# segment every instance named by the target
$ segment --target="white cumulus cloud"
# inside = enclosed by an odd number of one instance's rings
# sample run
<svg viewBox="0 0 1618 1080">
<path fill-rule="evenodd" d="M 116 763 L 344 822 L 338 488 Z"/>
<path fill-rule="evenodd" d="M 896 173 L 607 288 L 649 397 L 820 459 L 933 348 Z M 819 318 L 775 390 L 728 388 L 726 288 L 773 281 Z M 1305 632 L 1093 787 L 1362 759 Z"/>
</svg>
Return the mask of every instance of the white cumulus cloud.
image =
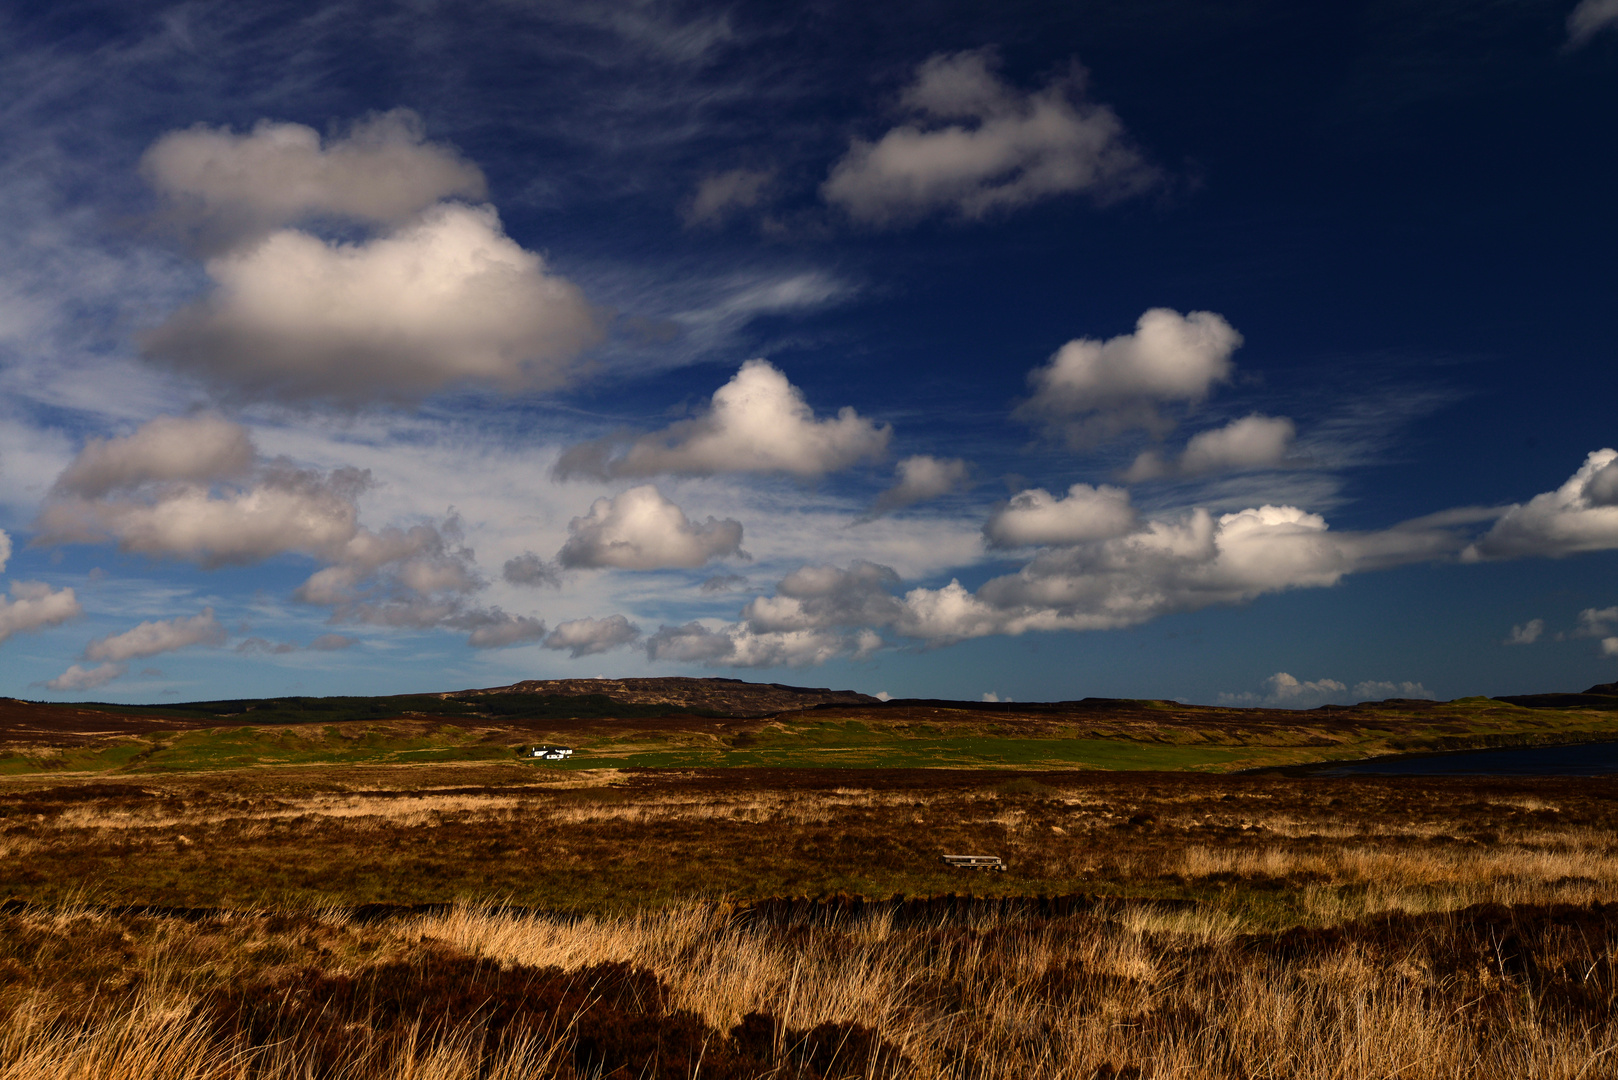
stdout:
<svg viewBox="0 0 1618 1080">
<path fill-rule="evenodd" d="M 547 586 L 559 589 L 561 582 L 560 571 L 556 565 L 532 552 L 528 551 L 505 561 L 502 570 L 502 579 L 512 584 L 535 587 Z"/>
<path fill-rule="evenodd" d="M 1606 464 L 1593 471 L 1584 485 L 1584 496 L 1592 506 L 1603 507 L 1618 506 L 1618 455 L 1608 459 Z"/>
<path fill-rule="evenodd" d="M 612 499 L 597 499 L 586 516 L 573 518 L 568 525 L 570 536 L 557 555 L 556 562 L 564 568 L 612 568 L 638 570 L 699 567 L 715 559 L 746 556 L 741 547 L 743 525 L 732 519 L 718 520 L 710 516 L 703 523 L 692 522 L 678 505 L 664 497 L 654 485 L 644 485 L 627 490 Z"/>
<path fill-rule="evenodd" d="M 1219 428 L 1201 432 L 1191 438 L 1177 461 L 1166 460 L 1155 451 L 1144 451 L 1124 474 L 1124 479 L 1134 482 L 1172 476 L 1190 476 L 1281 467 L 1286 463 L 1296 432 L 1295 424 L 1288 418 L 1252 414 Z"/>
<path fill-rule="evenodd" d="M 1017 408 L 1017 416 L 1063 429 L 1074 444 L 1092 443 L 1137 426 L 1161 434 L 1173 426 L 1173 421 L 1163 416 L 1160 407 L 1167 403 L 1195 404 L 1205 399 L 1215 384 L 1229 380 L 1234 369 L 1231 356 L 1243 338 L 1218 314 L 1197 310 L 1184 316 L 1168 308 L 1153 308 L 1140 315 L 1135 331 L 1105 340 L 1078 338 L 1063 345 L 1045 365 L 1029 373 L 1034 395 Z"/>
<path fill-rule="evenodd" d="M 683 211 L 682 218 L 687 227 L 720 224 L 734 213 L 759 205 L 765 199 L 765 194 L 775 175 L 773 171 L 738 168 L 703 177 L 692 198 Z"/>
<path fill-rule="evenodd" d="M 567 380 L 574 357 L 601 337 L 598 316 L 574 284 L 549 272 L 542 258 L 506 237 L 493 208 L 441 203 L 382 237 L 356 243 L 328 242 L 301 230 L 278 230 L 254 245 L 209 258 L 205 267 L 216 288 L 141 337 L 147 355 L 247 395 L 349 401 L 414 398 L 463 381 L 490 384 L 509 390 L 553 387 Z"/>
<path fill-rule="evenodd" d="M 741 614 L 746 628 L 757 635 L 793 631 L 890 626 L 903 612 L 899 601 L 889 590 L 900 583 L 899 575 L 890 567 L 858 560 L 845 569 L 831 566 L 803 566 L 778 582 L 773 596 L 758 596 L 746 605 Z"/>
<path fill-rule="evenodd" d="M 1601 609 L 1589 608 L 1580 611 L 1578 618 L 1578 626 L 1574 633 L 1577 637 L 1603 637 L 1618 623 L 1618 605 Z"/>
<path fill-rule="evenodd" d="M 158 418 L 127 437 L 92 441 L 64 471 L 38 514 L 36 538 L 45 543 L 95 543 L 114 541 L 124 550 L 190 561 L 209 569 L 297 553 L 323 563 L 293 594 L 298 601 L 332 608 L 333 620 L 418 629 L 437 627 L 466 630 L 474 647 L 497 647 L 541 639 L 545 626 L 534 618 L 473 606 L 467 598 L 488 585 L 476 568 L 474 552 L 462 542 L 460 520 L 452 513 L 442 520 L 372 529 L 360 524 L 357 499 L 371 484 L 370 473 L 345 467 L 326 473 L 299 468 L 282 459 L 263 460 L 243 428 L 210 414 L 187 418 Z M 516 575 L 540 582 L 547 564 L 531 568 L 518 557 Z"/>
<path fill-rule="evenodd" d="M 992 546 L 1037 548 L 1018 571 L 990 579 L 973 592 L 958 582 L 900 592 L 902 579 L 891 568 L 872 562 L 804 566 L 783 578 L 770 595 L 755 596 L 732 623 L 695 622 L 661 628 L 645 641 L 650 658 L 726 666 L 818 663 L 833 656 L 863 659 L 901 639 L 939 645 L 982 636 L 1042 631 L 1114 629 L 1135 626 L 1167 614 L 1242 603 L 1288 589 L 1332 587 L 1347 574 L 1454 556 L 1467 541 L 1457 526 L 1477 521 L 1476 510 L 1429 516 L 1379 531 L 1330 531 L 1324 518 L 1295 507 L 1267 505 L 1217 516 L 1202 508 L 1157 519 L 1140 520 L 1122 490 L 1080 484 L 1061 501 L 1040 490 L 1020 494 L 985 529 Z M 1408 696 L 1422 696 L 1405 684 L 1388 684 Z"/>
<path fill-rule="evenodd" d="M 1385 700 L 1391 698 L 1420 699 L 1432 699 L 1436 696 L 1419 682 L 1407 681 L 1398 682 L 1384 681 L 1361 681 L 1354 686 L 1354 693 L 1361 700 Z"/>
<path fill-rule="evenodd" d="M 645 641 L 648 659 L 690 663 L 720 664 L 734 652 L 734 640 L 730 634 L 712 630 L 698 622 L 694 621 L 678 626 L 662 626 Z"/>
<path fill-rule="evenodd" d="M 127 631 L 93 640 L 86 647 L 83 654 L 85 661 L 98 662 L 94 668 L 75 663 L 60 675 L 43 684 L 50 689 L 60 691 L 76 691 L 99 687 L 125 674 L 130 660 L 141 659 L 198 645 L 219 646 L 225 642 L 227 633 L 210 606 L 196 616 L 144 621 Z M 280 651 L 267 642 L 263 642 L 264 651 Z M 263 639 L 249 639 L 250 644 Z"/>
<path fill-rule="evenodd" d="M 14 582 L 9 585 L 10 598 L 0 597 L 0 642 L 4 642 L 16 633 L 34 631 L 47 626 L 56 625 L 81 615 L 82 610 L 72 588 L 54 589 L 41 581 Z M 0 558 L 0 568 L 5 563 Z"/>
<path fill-rule="evenodd" d="M 1120 536 L 1133 531 L 1137 524 L 1137 516 L 1126 490 L 1106 485 L 1096 487 L 1076 482 L 1064 497 L 1056 498 L 1044 489 L 1030 489 L 1019 493 L 993 514 L 984 529 L 986 538 L 995 546 L 1010 547 L 1041 545 L 1068 545 Z"/>
<path fill-rule="evenodd" d="M 1582 0 L 1567 17 L 1569 45 L 1575 48 L 1581 46 L 1597 33 L 1603 30 L 1618 27 L 1618 0 Z"/>
<path fill-rule="evenodd" d="M 101 497 L 116 489 L 132 487 L 149 482 L 180 482 L 203 483 L 240 477 L 252 470 L 257 453 L 245 428 L 213 413 L 188 417 L 157 417 L 128 436 L 89 440 L 68 468 L 61 473 L 54 485 L 55 492 L 89 498 Z"/>
<path fill-rule="evenodd" d="M 982 636 L 1042 631 L 1114 629 L 1135 626 L 1167 614 L 1247 602 L 1267 594 L 1298 588 L 1332 587 L 1347 574 L 1454 556 L 1468 539 L 1457 527 L 1477 521 L 1476 510 L 1436 515 L 1377 531 L 1331 531 L 1323 517 L 1295 507 L 1267 505 L 1216 516 L 1201 507 L 1175 516 L 1141 520 L 1121 489 L 1078 484 L 1060 501 L 1042 491 L 1025 492 L 997 513 L 985 529 L 992 546 L 1037 548 L 1021 568 L 970 590 L 955 581 L 938 588 L 922 586 L 901 592 L 901 578 L 888 566 L 857 560 L 844 567 L 807 564 L 780 580 L 773 592 L 749 600 L 734 623 L 695 622 L 662 628 L 645 640 L 650 658 L 722 666 L 819 663 L 832 657 L 865 658 L 901 639 L 939 645 Z M 1421 696 L 1411 685 L 1387 684 L 1406 696 Z"/>
<path fill-rule="evenodd" d="M 114 538 L 122 550 L 185 559 L 206 567 L 257 562 L 286 551 L 325 554 L 340 550 L 356 529 L 353 487 L 363 485 L 363 478 L 342 474 L 329 476 L 288 468 L 273 468 L 251 487 L 217 494 L 195 486 L 169 490 L 150 498 L 50 501 L 42 509 L 38 522 L 40 540 L 49 543 L 92 543 Z"/>
<path fill-rule="evenodd" d="M 496 641 L 501 633 L 518 633 L 504 613 L 468 610 L 464 598 L 487 584 L 476 571 L 473 552 L 461 543 L 460 521 L 451 514 L 444 522 L 358 530 L 332 559 L 332 564 L 312 574 L 293 594 L 298 601 L 333 608 L 333 619 L 387 626 L 423 628 L 441 625 L 481 632 L 479 642 Z"/>
<path fill-rule="evenodd" d="M 1333 679 L 1301 680 L 1286 672 L 1278 672 L 1264 680 L 1264 690 L 1258 693 L 1246 692 L 1220 694 L 1220 704 L 1240 706 L 1262 706 L 1295 709 L 1307 709 L 1335 700 L 1341 700 L 1348 690 L 1346 684 Z"/>
<path fill-rule="evenodd" d="M 830 631 L 810 629 L 756 633 L 742 625 L 730 625 L 713 631 L 696 621 L 675 627 L 663 626 L 645 642 L 649 659 L 730 667 L 801 667 L 821 664 L 849 651 L 844 636 Z"/>
<path fill-rule="evenodd" d="M 187 618 L 144 621 L 128 631 L 92 641 L 85 647 L 84 654 L 86 660 L 120 663 L 133 659 L 145 658 L 196 645 L 222 645 L 227 636 L 225 629 L 216 619 L 212 608 L 205 608 L 201 614 Z"/>
<path fill-rule="evenodd" d="M 763 359 L 748 360 L 728 383 L 714 393 L 706 414 L 636 438 L 623 448 L 612 438 L 573 446 L 560 457 L 553 474 L 560 480 L 583 477 L 605 480 L 617 478 L 732 473 L 783 473 L 813 479 L 885 453 L 892 429 L 861 417 L 852 407 L 843 407 L 835 418 L 818 419 L 800 391 L 779 370 Z"/>
<path fill-rule="evenodd" d="M 1084 100 L 1082 72 L 1076 71 L 1030 94 L 1017 91 L 994 72 L 992 52 L 980 50 L 933 56 L 922 64 L 901 103 L 913 119 L 890 130 L 874 142 L 856 138 L 820 189 L 823 198 L 863 224 L 879 227 L 900 224 L 943 211 L 971 220 L 1059 195 L 1087 192 L 1103 202 L 1135 194 L 1157 182 L 1158 175 L 1131 145 L 1121 121 L 1110 108 Z"/>
<path fill-rule="evenodd" d="M 942 459 L 927 455 L 913 455 L 902 460 L 896 465 L 897 482 L 879 495 L 864 520 L 871 520 L 895 510 L 940 497 L 967 485 L 971 473 L 968 463 L 959 458 Z"/>
<path fill-rule="evenodd" d="M 426 142 L 419 117 L 401 108 L 356 123 L 347 134 L 324 145 L 317 131 L 304 125 L 261 120 L 248 135 L 202 125 L 164 135 L 147 149 L 139 170 L 156 191 L 172 200 L 172 213 L 208 246 L 242 242 L 277 227 L 315 218 L 336 218 L 372 223 L 400 223 L 447 197 L 482 198 L 487 190 L 482 172 L 446 145 Z"/>
<path fill-rule="evenodd" d="M 1421 524 L 1368 533 L 1332 533 L 1323 518 L 1294 507 L 1266 505 L 1216 517 L 1201 508 L 1171 520 L 1152 520 L 1126 535 L 1042 550 L 1016 573 L 991 579 L 972 594 L 955 582 L 940 589 L 915 588 L 905 595 L 905 611 L 896 628 L 905 635 L 931 640 L 955 640 L 989 634 L 1061 629 L 1092 630 L 1133 626 L 1168 613 L 1244 602 L 1265 594 L 1294 588 L 1333 586 L 1347 573 L 1425 560 L 1456 551 L 1464 541 L 1450 530 Z"/>
<path fill-rule="evenodd" d="M 1614 467 L 1618 460 L 1618 450 L 1608 448 L 1591 452 L 1576 473 L 1557 490 L 1538 495 L 1525 504 L 1513 506 L 1497 519 L 1491 529 L 1462 554 L 1466 559 L 1493 559 L 1531 556 L 1550 557 L 1618 548 L 1618 473 Z"/>
<path fill-rule="evenodd" d="M 489 609 L 470 611 L 443 619 L 444 625 L 469 630 L 468 644 L 479 649 L 501 648 L 540 641 L 546 636 L 545 622 L 530 617 L 509 615 L 497 606 Z"/>
<path fill-rule="evenodd" d="M 1509 635 L 1503 643 L 1510 645 L 1525 645 L 1532 644 L 1538 640 L 1543 633 L 1545 626 L 1545 621 L 1539 618 L 1530 620 L 1524 624 L 1513 625 Z"/>
<path fill-rule="evenodd" d="M 699 587 L 700 591 L 704 593 L 715 593 L 748 588 L 748 579 L 741 575 L 725 574 L 714 576 L 703 581 Z"/>
<path fill-rule="evenodd" d="M 640 637 L 641 629 L 620 613 L 601 619 L 587 617 L 561 623 L 548 635 L 543 644 L 546 649 L 567 650 L 574 659 L 601 653 L 632 643 Z"/>
<path fill-rule="evenodd" d="M 127 665 L 119 663 L 107 662 L 91 667 L 76 663 L 72 665 L 60 675 L 43 683 L 47 689 L 69 692 L 97 688 L 127 673 Z"/>
<path fill-rule="evenodd" d="M 369 483 L 369 475 L 347 468 L 325 474 L 299 469 L 283 461 L 260 462 L 246 430 L 214 415 L 185 418 L 159 417 L 127 437 L 90 441 L 60 476 L 38 514 L 36 540 L 45 543 L 96 543 L 113 540 L 124 550 L 188 560 L 209 567 L 256 562 L 287 551 L 334 558 L 358 532 L 356 497 Z"/>
<path fill-rule="evenodd" d="M 1279 672 L 1265 680 L 1269 688 L 1267 702 L 1288 707 L 1304 707 L 1321 703 L 1332 697 L 1344 694 L 1348 689 L 1342 682 L 1327 678 L 1305 682 L 1285 672 Z"/>
<path fill-rule="evenodd" d="M 1266 505 L 1216 517 L 1201 508 L 1173 518 L 1138 521 L 1122 490 L 1077 485 L 1065 500 L 1033 492 L 996 515 L 991 539 L 1005 546 L 1037 545 L 1040 549 L 1016 572 L 991 579 L 973 592 L 954 580 L 941 588 L 917 587 L 898 595 L 901 579 L 890 567 L 858 560 L 847 567 L 805 566 L 781 579 L 772 595 L 754 597 L 742 610 L 738 622 L 716 626 L 697 622 L 663 628 L 646 640 L 651 658 L 733 666 L 817 663 L 834 656 L 862 659 L 889 645 L 889 635 L 938 645 L 988 635 L 1063 630 L 1104 630 L 1138 625 L 1169 613 L 1242 603 L 1266 594 L 1295 588 L 1330 587 L 1350 573 L 1453 555 L 1466 541 L 1446 523 L 1420 520 L 1377 532 L 1331 532 L 1323 518 L 1294 507 Z"/>
<path fill-rule="evenodd" d="M 285 655 L 297 652 L 299 648 L 295 643 L 287 642 L 274 642 L 261 637 L 254 636 L 244 639 L 234 646 L 233 651 L 239 654 L 251 654 L 262 653 L 272 655 Z"/>
</svg>

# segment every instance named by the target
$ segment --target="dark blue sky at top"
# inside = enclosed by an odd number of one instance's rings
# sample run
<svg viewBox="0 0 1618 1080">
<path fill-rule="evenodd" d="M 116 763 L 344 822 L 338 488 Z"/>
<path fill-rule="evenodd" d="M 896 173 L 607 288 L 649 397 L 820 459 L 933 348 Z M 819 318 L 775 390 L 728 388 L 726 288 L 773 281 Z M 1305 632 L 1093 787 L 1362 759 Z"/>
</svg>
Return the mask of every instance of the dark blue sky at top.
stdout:
<svg viewBox="0 0 1618 1080">
<path fill-rule="evenodd" d="M 0 60 L 27 98 L 8 107 L 1 136 L 33 132 L 53 191 L 48 207 L 111 252 L 151 249 L 183 264 L 136 169 L 141 155 L 163 133 L 199 124 L 246 130 L 265 117 L 337 134 L 366 113 L 405 107 L 483 171 L 507 232 L 615 314 L 590 376 L 560 391 L 507 399 L 477 391 L 439 395 L 414 414 L 475 420 L 499 444 L 575 440 L 691 414 L 751 356 L 768 356 L 824 415 L 846 404 L 895 428 L 892 453 L 966 457 L 981 483 L 912 512 L 978 516 L 1022 488 L 1110 482 L 1151 441 L 1139 431 L 1090 450 L 1065 446 L 1010 415 L 1030 391 L 1028 374 L 1071 338 L 1124 335 L 1147 308 L 1216 311 L 1242 334 L 1234 380 L 1186 417 L 1168 444 L 1255 411 L 1295 419 L 1301 438 L 1332 431 L 1338 459 L 1315 464 L 1335 485 L 1316 507 L 1336 529 L 1375 529 L 1446 508 L 1523 502 L 1563 483 L 1593 450 L 1618 445 L 1618 26 L 1568 47 L 1569 2 L 1187 3 L 1114 0 L 1088 3 L 545 5 L 10 4 L 0 8 Z M 1442 561 L 1349 575 L 1342 583 L 1166 616 L 1126 630 L 997 636 L 802 669 L 716 672 L 932 696 L 1179 696 L 1202 700 L 1261 690 L 1266 676 L 1419 682 L 1441 696 L 1567 689 L 1618 676 L 1618 663 L 1584 639 L 1550 640 L 1583 609 L 1618 605 L 1618 552 L 1468 565 Z M 1110 105 L 1161 184 L 1116 203 L 1068 193 L 971 221 L 940 213 L 894 229 L 860 227 L 826 204 L 818 188 L 853 138 L 875 139 L 899 122 L 897 99 L 929 56 L 989 47 L 1017 90 L 1032 91 L 1082 64 L 1088 101 Z M 93 623 L 95 634 L 295 586 L 306 565 L 207 571 L 106 551 L 28 549 L 30 507 L 7 507 L 14 579 L 106 567 L 161 585 L 168 602 Z M 802 272 L 834 278 L 843 294 L 827 302 L 757 316 L 709 340 L 679 322 L 693 282 Z M 681 215 L 703 177 L 738 167 L 775 170 L 770 203 L 714 226 L 688 227 Z M 258 692 L 361 690 L 395 669 L 354 652 L 351 667 L 240 676 Z M 749 480 L 781 501 L 874 497 L 892 469 L 872 464 L 817 481 Z M 69 626 L 0 647 L 41 654 L 0 692 L 31 696 L 92 634 Z M 76 440 L 130 430 L 41 398 L 11 415 Z M 136 315 L 84 308 L 101 354 L 133 358 Z M 934 571 L 904 584 L 980 583 L 1021 563 L 992 553 L 973 564 Z M 1194 483 L 1136 486 L 1136 505 L 1177 510 L 1206 496 Z M 221 683 L 175 654 L 185 697 L 208 696 Z M 1553 630 L 1532 647 L 1501 647 L 1508 630 L 1541 617 Z M 639 624 L 681 621 L 679 602 L 646 598 Z M 50 355 L 14 351 L 11 366 L 49 365 Z M 711 674 L 640 660 L 636 672 Z M 614 673 L 611 655 L 580 661 L 594 672 Z M 108 57 L 106 82 L 83 74 Z"/>
</svg>

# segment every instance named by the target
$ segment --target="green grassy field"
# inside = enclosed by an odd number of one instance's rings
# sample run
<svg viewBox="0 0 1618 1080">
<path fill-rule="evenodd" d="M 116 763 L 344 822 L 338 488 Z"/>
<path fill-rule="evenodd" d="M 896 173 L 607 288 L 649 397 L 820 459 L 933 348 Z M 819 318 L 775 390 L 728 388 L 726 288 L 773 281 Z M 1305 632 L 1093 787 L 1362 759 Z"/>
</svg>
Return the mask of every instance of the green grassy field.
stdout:
<svg viewBox="0 0 1618 1080">
<path fill-rule="evenodd" d="M 552 768 L 585 769 L 605 766 L 658 768 L 773 767 L 849 768 L 963 768 L 1051 770 L 1065 768 L 1223 771 L 1254 765 L 1311 760 L 1307 755 L 1244 747 L 1188 746 L 1103 738 L 934 736 L 818 725 L 776 740 L 773 745 L 723 748 L 684 747 L 665 749 L 640 749 L 635 745 L 597 744 L 563 763 L 546 763 Z"/>
</svg>

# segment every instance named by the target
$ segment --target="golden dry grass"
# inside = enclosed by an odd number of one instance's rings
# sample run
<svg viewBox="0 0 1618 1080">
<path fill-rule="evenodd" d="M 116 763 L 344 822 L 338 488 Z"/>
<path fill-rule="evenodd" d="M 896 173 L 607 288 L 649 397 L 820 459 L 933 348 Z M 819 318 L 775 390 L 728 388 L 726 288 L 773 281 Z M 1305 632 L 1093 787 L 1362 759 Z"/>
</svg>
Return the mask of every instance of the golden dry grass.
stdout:
<svg viewBox="0 0 1618 1080">
<path fill-rule="evenodd" d="M 848 1041 L 866 1057 L 836 1066 L 888 1080 L 1440 1077 L 1618 1078 L 1618 786 L 1605 782 L 1304 781 L 1176 776 L 941 776 L 629 774 L 517 784 L 468 767 L 141 778 L 139 785 L 0 785 L 0 891 L 23 903 L 0 911 L 0 1080 L 380 1080 L 384 1078 L 582 1080 L 595 1066 L 580 1055 L 582 1023 L 605 1008 L 592 1039 L 615 1039 L 628 1077 L 813 1080 L 809 1035 Z M 620 979 L 650 971 L 651 997 L 569 996 L 537 1026 L 493 1028 L 495 1012 L 464 1013 L 485 992 L 509 1010 L 576 980 Z M 261 1032 L 223 1023 L 219 1002 L 297 1006 L 303 987 L 318 995 L 392 993 L 406 1008 L 290 1013 Z M 1006 856 L 1008 873 L 976 876 L 940 866 L 938 850 L 985 850 Z M 1021 908 L 939 897 L 971 889 L 1004 896 L 1061 895 L 1066 906 Z M 907 903 L 774 903 L 772 895 L 830 895 L 911 896 Z M 358 917 L 351 904 L 374 899 L 440 903 L 435 909 Z M 143 902 L 222 907 L 181 917 L 115 907 Z M 649 1052 L 624 1033 L 645 1022 L 671 1042 Z M 766 1040 L 747 1044 L 746 1020 L 763 1015 Z M 534 988 L 513 997 L 502 977 Z"/>
<path fill-rule="evenodd" d="M 821 1024 L 861 1025 L 906 1059 L 881 1075 L 919 1080 L 1099 1077 L 1326 1078 L 1585 1078 L 1609 1076 L 1618 1033 L 1613 1017 L 1615 953 L 1615 913 L 1431 916 L 1342 935 L 1297 939 L 1251 934 L 1229 915 L 1133 904 L 1052 921 L 981 917 L 896 926 L 892 908 L 810 922 L 760 920 L 711 904 L 605 918 L 564 919 L 463 904 L 449 911 L 364 927 L 333 913 L 185 919 L 113 916 L 88 908 L 9 915 L 0 1030 L 0 1080 L 307 1080 L 311 1078 L 452 1080 L 578 1077 L 566 1024 L 489 1041 L 476 1023 L 445 1029 L 431 1024 L 432 1000 L 389 1042 L 378 1037 L 384 1017 L 348 1024 L 351 1055 L 332 1070 L 290 1040 L 252 1045 L 199 1022 L 198 1003 L 250 977 L 293 971 L 323 949 L 331 971 L 363 972 L 386 960 L 434 955 L 481 955 L 506 968 L 582 970 L 613 961 L 649 969 L 670 989 L 665 1014 L 694 1011 L 719 1040 L 748 1013 L 766 1012 L 799 1031 Z M 74 940 L 103 953 L 89 1007 L 38 966 Z M 755 1073 L 759 1078 L 795 1075 L 779 1062 Z"/>
<path fill-rule="evenodd" d="M 970 1075 L 986 1077 L 1083 1076 L 1110 1062 L 1133 1064 L 1147 1076 L 1413 1076 L 1585 1076 L 1611 1052 L 1618 1029 L 1611 1023 L 1555 1026 L 1526 1004 L 1501 1016 L 1468 1010 L 1454 990 L 1499 994 L 1512 987 L 1510 975 L 1484 968 L 1442 981 L 1420 958 L 1421 940 L 1396 943 L 1395 952 L 1354 942 L 1291 962 L 1230 947 L 1244 928 L 1228 914 L 1135 906 L 1075 925 L 1028 927 L 991 919 L 940 949 L 941 926 L 897 930 L 881 915 L 820 927 L 805 940 L 726 919 L 719 908 L 689 908 L 655 916 L 561 921 L 467 907 L 408 923 L 409 931 L 507 962 L 578 966 L 614 959 L 649 967 L 673 986 L 677 1002 L 723 1028 L 755 1008 L 781 1015 L 796 1027 L 838 1021 L 868 1024 L 914 1061 L 914 1077 L 961 1076 L 960 1062 L 974 1060 Z M 1578 955 L 1586 980 L 1615 966 L 1611 940 Z M 956 1009 L 938 1009 L 933 999 L 942 984 L 959 996 Z M 1058 971 L 1070 982 L 1057 988 L 1050 976 Z"/>
</svg>

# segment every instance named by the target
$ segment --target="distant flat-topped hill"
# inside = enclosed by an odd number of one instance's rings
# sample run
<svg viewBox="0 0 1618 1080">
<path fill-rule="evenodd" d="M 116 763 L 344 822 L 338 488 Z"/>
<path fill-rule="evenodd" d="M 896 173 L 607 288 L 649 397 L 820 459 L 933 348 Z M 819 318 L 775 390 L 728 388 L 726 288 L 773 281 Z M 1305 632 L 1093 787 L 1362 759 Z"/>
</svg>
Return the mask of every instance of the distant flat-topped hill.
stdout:
<svg viewBox="0 0 1618 1080">
<path fill-rule="evenodd" d="M 466 690 L 444 694 L 448 698 L 465 699 L 498 694 L 529 694 L 566 697 L 600 695 L 620 704 L 669 706 L 671 710 L 721 714 L 733 717 L 760 717 L 822 705 L 878 705 L 876 698 L 853 691 L 754 683 L 724 678 L 650 677 L 646 678 L 529 680 L 502 687 Z"/>
<path fill-rule="evenodd" d="M 1618 682 L 1594 685 L 1581 693 L 1552 693 L 1529 695 L 1504 696 L 1496 699 L 1529 708 L 1561 708 L 1618 709 Z"/>
</svg>

